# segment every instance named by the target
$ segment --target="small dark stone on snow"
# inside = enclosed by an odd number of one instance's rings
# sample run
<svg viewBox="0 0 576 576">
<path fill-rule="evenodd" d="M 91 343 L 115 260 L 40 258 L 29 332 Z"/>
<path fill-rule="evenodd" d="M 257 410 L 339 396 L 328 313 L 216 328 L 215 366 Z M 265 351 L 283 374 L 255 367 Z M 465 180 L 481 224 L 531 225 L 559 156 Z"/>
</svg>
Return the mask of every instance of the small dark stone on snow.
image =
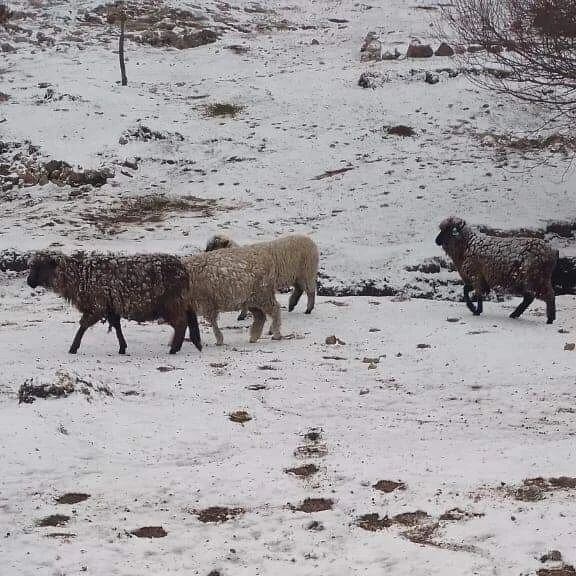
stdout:
<svg viewBox="0 0 576 576">
<path fill-rule="evenodd" d="M 450 45 L 445 42 L 442 42 L 438 48 L 435 53 L 436 56 L 441 56 L 441 57 L 445 56 L 449 57 L 454 55 L 454 50 Z"/>
<path fill-rule="evenodd" d="M 431 72 L 427 71 L 425 75 L 425 82 L 432 85 L 439 83 L 439 77 L 438 75 Z"/>
<path fill-rule="evenodd" d="M 387 128 L 388 134 L 406 137 L 415 136 L 415 130 L 409 126 L 401 125 L 391 126 Z"/>
<path fill-rule="evenodd" d="M 426 349 L 432 347 L 428 344 L 422 343 L 418 344 L 417 343 L 417 348 L 420 349 Z"/>
<path fill-rule="evenodd" d="M 432 57 L 434 52 L 430 45 L 425 45 L 417 43 L 412 43 L 408 48 L 406 55 L 409 58 L 427 58 Z"/>
<path fill-rule="evenodd" d="M 558 562 L 562 561 L 562 556 L 559 550 L 553 550 L 543 555 L 539 560 L 543 563 L 551 561 Z"/>
<path fill-rule="evenodd" d="M 447 317 L 447 322 L 454 323 L 459 322 L 460 320 L 460 318 L 454 317 L 449 317 L 448 319 Z"/>
</svg>

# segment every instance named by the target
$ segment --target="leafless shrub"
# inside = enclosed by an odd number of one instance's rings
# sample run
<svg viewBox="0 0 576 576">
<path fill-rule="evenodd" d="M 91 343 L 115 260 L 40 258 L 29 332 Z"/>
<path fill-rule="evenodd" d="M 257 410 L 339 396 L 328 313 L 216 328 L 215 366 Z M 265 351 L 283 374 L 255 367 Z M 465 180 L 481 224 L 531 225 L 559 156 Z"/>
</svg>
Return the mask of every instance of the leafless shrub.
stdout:
<svg viewBox="0 0 576 576">
<path fill-rule="evenodd" d="M 447 4 L 442 11 L 445 20 L 456 35 L 456 40 L 463 45 L 476 45 L 484 50 L 465 52 L 460 58 L 482 64 L 493 63 L 509 72 L 506 77 L 488 76 L 478 76 L 473 79 L 483 85 L 525 101 L 543 104 L 562 116 L 572 116 L 576 110 L 576 3 L 572 0 L 453 0 L 452 4 Z"/>
</svg>

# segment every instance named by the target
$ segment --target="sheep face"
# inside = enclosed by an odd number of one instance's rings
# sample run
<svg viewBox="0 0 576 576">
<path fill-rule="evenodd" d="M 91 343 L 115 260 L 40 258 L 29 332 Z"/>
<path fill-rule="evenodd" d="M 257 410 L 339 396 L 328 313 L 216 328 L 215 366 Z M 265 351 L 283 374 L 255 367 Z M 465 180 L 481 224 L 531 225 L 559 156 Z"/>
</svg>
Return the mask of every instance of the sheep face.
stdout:
<svg viewBox="0 0 576 576">
<path fill-rule="evenodd" d="M 30 263 L 30 271 L 27 279 L 27 283 L 31 288 L 35 288 L 41 286 L 48 288 L 50 287 L 58 264 L 56 259 L 52 256 L 43 254 L 35 256 Z"/>
<path fill-rule="evenodd" d="M 455 217 L 450 217 L 441 222 L 440 227 L 440 232 L 435 240 L 436 244 L 443 247 L 450 245 L 454 241 L 458 241 L 461 237 L 466 224 L 465 220 Z"/>
<path fill-rule="evenodd" d="M 205 251 L 207 252 L 222 249 L 233 247 L 235 245 L 230 238 L 224 235 L 214 235 L 208 242 Z"/>
</svg>

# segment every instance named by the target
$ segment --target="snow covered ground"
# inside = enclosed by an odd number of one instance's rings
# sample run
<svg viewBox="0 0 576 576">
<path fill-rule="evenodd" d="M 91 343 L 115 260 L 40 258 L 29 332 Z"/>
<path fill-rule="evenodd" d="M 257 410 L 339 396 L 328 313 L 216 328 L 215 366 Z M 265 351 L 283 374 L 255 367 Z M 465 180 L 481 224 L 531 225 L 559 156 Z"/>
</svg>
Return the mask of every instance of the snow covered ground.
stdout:
<svg viewBox="0 0 576 576">
<path fill-rule="evenodd" d="M 66 354 L 79 316 L 54 295 L 27 288 L 24 274 L 0 273 L 0 563 L 2 576 L 95 574 L 120 575 L 395 575 L 531 574 L 560 567 L 562 562 L 539 562 L 544 553 L 559 549 L 566 564 L 575 564 L 574 352 L 563 348 L 572 342 L 576 310 L 573 297 L 558 298 L 558 323 L 547 327 L 540 302 L 516 322 L 507 318 L 515 302 L 487 303 L 482 318 L 473 318 L 462 303 L 382 298 L 320 298 L 313 315 L 283 313 L 283 332 L 292 338 L 248 344 L 247 325 L 224 315 L 225 346 L 218 349 L 204 324 L 205 350 L 200 354 L 188 343 L 178 356 L 167 355 L 168 326 L 127 324 L 128 356 L 117 356 L 115 338 L 98 325 L 87 334 L 77 357 Z M 518 150 L 492 145 L 495 136 L 528 137 L 544 120 L 541 112 L 482 91 L 463 77 L 441 73 L 438 85 L 424 83 L 424 71 L 459 67 L 451 58 L 361 63 L 359 49 L 368 31 L 380 33 L 385 49 L 404 51 L 412 37 L 435 45 L 433 2 L 393 0 L 372 5 L 347 1 L 305 0 L 233 3 L 174 1 L 165 5 L 192 10 L 223 35 L 217 42 L 185 51 L 127 42 L 128 87 L 118 86 L 117 30 L 86 17 L 101 3 L 13 0 L 9 5 L 28 14 L 16 21 L 21 31 L 0 31 L 0 44 L 10 44 L 0 63 L 0 141 L 37 145 L 38 161 L 61 160 L 86 169 L 111 168 L 116 174 L 103 187 L 82 189 L 53 183 L 3 189 L 0 247 L 27 250 L 48 247 L 184 253 L 199 250 L 214 232 L 225 231 L 241 243 L 293 232 L 311 233 L 321 248 L 324 282 L 346 286 L 367 280 L 408 292 L 421 281 L 428 291 L 456 277 L 444 269 L 433 281 L 407 269 L 441 253 L 433 243 L 439 220 L 452 213 L 498 228 L 543 228 L 548 221 L 576 219 L 570 158 L 548 150 Z M 120 209 L 158 193 L 190 204 L 138 222 Z M 34 383 L 70 382 L 76 388 L 72 395 L 18 404 L 18 389 L 29 379 Z M 358 88 L 358 76 L 367 70 L 387 75 L 390 80 L 375 90 Z M 243 107 L 235 117 L 211 117 L 205 107 L 218 102 Z M 388 136 L 387 126 L 412 126 L 413 137 Z M 74 504 L 58 504 L 55 499 L 73 492 L 90 496 Z M 155 526 L 157 538 L 135 537 L 133 530 Z M 142 125 L 166 138 L 142 140 Z M 568 239 L 550 238 L 565 253 L 573 250 Z M 252 418 L 242 424 L 229 419 L 238 410 Z M 333 334 L 345 344 L 324 343 Z"/>
</svg>

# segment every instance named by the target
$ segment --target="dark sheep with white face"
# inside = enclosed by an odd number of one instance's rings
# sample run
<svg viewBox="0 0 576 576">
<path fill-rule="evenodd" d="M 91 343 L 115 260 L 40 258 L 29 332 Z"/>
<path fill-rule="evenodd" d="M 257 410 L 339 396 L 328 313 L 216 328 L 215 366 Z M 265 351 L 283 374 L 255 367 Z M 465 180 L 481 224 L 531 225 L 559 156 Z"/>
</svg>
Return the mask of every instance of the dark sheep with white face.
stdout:
<svg viewBox="0 0 576 576">
<path fill-rule="evenodd" d="M 452 259 L 464 283 L 464 300 L 474 315 L 480 315 L 483 310 L 483 298 L 494 288 L 498 287 L 511 294 L 523 297 L 523 302 L 511 313 L 510 318 L 518 318 L 536 298 L 546 302 L 547 323 L 552 324 L 556 317 L 555 296 L 552 280 L 552 276 L 558 262 L 558 251 L 551 248 L 545 241 L 534 238 L 505 238 L 488 236 L 473 229 L 462 219 L 452 216 L 440 222 L 440 232 L 436 238 L 436 242 Z M 473 303 L 469 295 L 473 289 L 477 305 Z"/>
<path fill-rule="evenodd" d="M 99 321 L 108 321 L 110 327 L 115 329 L 119 344 L 119 353 L 124 354 L 127 346 L 121 327 L 121 318 L 142 322 L 162 319 L 175 328 L 170 350 L 171 355 L 178 352 L 182 345 L 186 328 L 190 328 L 191 339 L 199 351 L 202 347 L 196 313 L 187 307 L 187 294 L 189 283 L 188 273 L 179 257 L 163 254 L 142 254 L 131 256 L 79 252 L 69 256 L 59 252 L 38 252 L 30 259 L 27 283 L 32 289 L 41 286 L 53 291 L 73 304 L 82 314 L 80 325 L 69 351 L 74 354 L 78 349 L 85 331 Z"/>
</svg>

